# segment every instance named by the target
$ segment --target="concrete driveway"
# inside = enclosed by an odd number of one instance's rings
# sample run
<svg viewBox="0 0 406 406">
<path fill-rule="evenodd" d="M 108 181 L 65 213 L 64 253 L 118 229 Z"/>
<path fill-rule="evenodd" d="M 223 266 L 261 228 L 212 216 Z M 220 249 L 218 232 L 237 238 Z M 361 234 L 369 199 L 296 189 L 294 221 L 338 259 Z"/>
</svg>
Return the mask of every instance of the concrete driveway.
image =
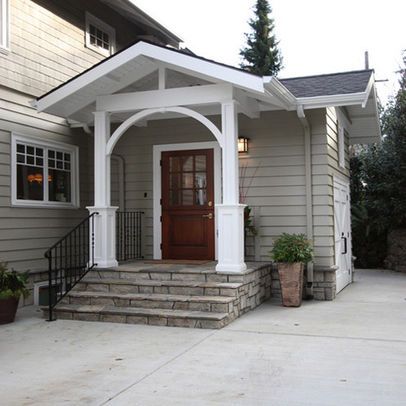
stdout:
<svg viewBox="0 0 406 406">
<path fill-rule="evenodd" d="M 385 271 L 357 271 L 355 283 L 343 291 L 334 302 L 305 302 L 300 309 L 284 308 L 276 304 L 266 303 L 222 330 L 203 330 L 59 320 L 50 324 L 39 318 L 38 310 L 32 307 L 20 310 L 15 324 L 0 326 L 0 402 L 1 406 L 18 405 L 140 405 L 341 405 L 406 405 L 406 275 Z"/>
</svg>

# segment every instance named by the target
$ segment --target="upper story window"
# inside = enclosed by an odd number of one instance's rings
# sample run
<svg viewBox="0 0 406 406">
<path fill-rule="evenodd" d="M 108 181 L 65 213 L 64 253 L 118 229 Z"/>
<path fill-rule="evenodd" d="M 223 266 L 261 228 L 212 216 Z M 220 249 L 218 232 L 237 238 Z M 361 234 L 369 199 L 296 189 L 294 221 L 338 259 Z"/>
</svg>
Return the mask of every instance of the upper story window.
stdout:
<svg viewBox="0 0 406 406">
<path fill-rule="evenodd" d="M 9 0 L 0 0 L 0 52 L 4 53 L 8 53 L 9 49 Z"/>
<path fill-rule="evenodd" d="M 109 56 L 114 53 L 115 49 L 115 30 L 110 26 L 91 14 L 86 12 L 86 25 L 85 46 L 105 56 Z"/>
<path fill-rule="evenodd" d="M 67 144 L 43 141 L 20 135 L 12 134 L 12 205 L 27 206 L 62 207 L 76 207 L 78 203 L 78 172 L 77 168 L 78 156 L 78 147 Z"/>
</svg>

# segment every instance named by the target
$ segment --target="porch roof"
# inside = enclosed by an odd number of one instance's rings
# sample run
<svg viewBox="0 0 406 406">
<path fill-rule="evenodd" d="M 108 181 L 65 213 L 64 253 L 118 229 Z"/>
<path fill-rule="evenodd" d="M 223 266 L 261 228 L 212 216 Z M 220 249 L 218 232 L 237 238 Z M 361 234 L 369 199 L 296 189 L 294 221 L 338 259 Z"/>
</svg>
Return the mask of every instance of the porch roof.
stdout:
<svg viewBox="0 0 406 406">
<path fill-rule="evenodd" d="M 38 111 L 42 111 L 82 123 L 91 125 L 93 121 L 93 112 L 97 110 L 96 100 L 104 96 L 135 92 L 146 92 L 159 90 L 161 70 L 166 69 L 166 90 L 195 87 L 204 87 L 208 85 L 227 85 L 232 89 L 231 94 L 236 95 L 241 107 L 240 112 L 251 111 L 280 110 L 296 110 L 299 106 L 305 109 L 322 108 L 331 106 L 344 107 L 354 130 L 354 138 L 351 130 L 350 136 L 357 142 L 378 141 L 380 134 L 373 71 L 366 71 L 345 73 L 279 80 L 275 77 L 253 75 L 246 71 L 197 56 L 187 52 L 155 44 L 142 40 L 113 55 L 40 97 L 33 103 Z M 192 108 L 206 115 L 218 114 L 218 107 L 209 106 L 196 104 Z M 122 121 L 129 113 L 115 115 L 116 121 Z M 187 105 L 183 101 L 179 100 L 179 105 Z"/>
</svg>

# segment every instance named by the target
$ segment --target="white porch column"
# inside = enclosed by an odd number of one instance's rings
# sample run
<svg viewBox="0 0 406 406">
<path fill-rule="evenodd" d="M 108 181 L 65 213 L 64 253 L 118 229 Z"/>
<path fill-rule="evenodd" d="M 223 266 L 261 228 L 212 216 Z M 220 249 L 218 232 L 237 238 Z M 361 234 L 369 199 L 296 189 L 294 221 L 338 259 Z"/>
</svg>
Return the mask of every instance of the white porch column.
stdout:
<svg viewBox="0 0 406 406">
<path fill-rule="evenodd" d="M 223 200 L 222 204 L 216 205 L 216 210 L 218 229 L 218 263 L 216 267 L 216 271 L 221 272 L 241 272 L 247 269 L 244 259 L 244 209 L 245 205 L 239 204 L 239 178 L 238 149 L 237 145 L 238 139 L 238 126 L 237 107 L 235 101 L 230 101 L 222 104 L 222 132 L 223 136 L 222 157 L 222 178 Z"/>
<path fill-rule="evenodd" d="M 106 146 L 110 136 L 110 122 L 109 113 L 102 111 L 94 112 L 95 118 L 94 141 L 94 206 L 86 208 L 92 213 L 96 212 L 99 214 L 94 217 L 95 242 L 95 256 L 94 260 L 98 268 L 108 268 L 119 265 L 116 259 L 116 242 L 115 213 L 118 207 L 112 207 L 110 199 L 110 155 L 106 155 Z"/>
</svg>

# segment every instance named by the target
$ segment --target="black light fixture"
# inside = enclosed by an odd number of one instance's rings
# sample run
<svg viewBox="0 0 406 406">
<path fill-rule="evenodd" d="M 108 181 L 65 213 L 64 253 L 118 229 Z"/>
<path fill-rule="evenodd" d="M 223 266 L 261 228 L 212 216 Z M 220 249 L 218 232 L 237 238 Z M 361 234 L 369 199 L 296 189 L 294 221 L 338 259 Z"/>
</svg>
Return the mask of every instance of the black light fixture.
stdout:
<svg viewBox="0 0 406 406">
<path fill-rule="evenodd" d="M 248 144 L 249 138 L 240 136 L 239 138 L 238 136 L 238 152 L 241 153 L 247 153 L 248 151 Z"/>
</svg>

